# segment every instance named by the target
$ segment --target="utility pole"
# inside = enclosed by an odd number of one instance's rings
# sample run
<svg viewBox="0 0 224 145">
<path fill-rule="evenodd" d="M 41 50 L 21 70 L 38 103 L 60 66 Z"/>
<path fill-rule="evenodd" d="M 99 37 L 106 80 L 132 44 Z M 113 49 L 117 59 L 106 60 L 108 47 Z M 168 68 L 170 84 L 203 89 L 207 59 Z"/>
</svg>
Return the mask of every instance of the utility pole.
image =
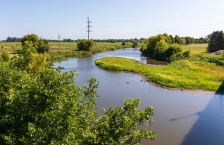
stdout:
<svg viewBox="0 0 224 145">
<path fill-rule="evenodd" d="M 93 31 L 90 30 L 90 27 L 93 27 L 89 24 L 92 23 L 89 19 L 89 16 L 87 22 L 88 26 L 87 24 L 88 31 L 87 29 L 88 35 L 88 41 L 89 39 L 89 33 Z"/>
<path fill-rule="evenodd" d="M 59 33 L 58 36 L 59 47 L 60 49 L 60 39 L 61 37 Z"/>
</svg>

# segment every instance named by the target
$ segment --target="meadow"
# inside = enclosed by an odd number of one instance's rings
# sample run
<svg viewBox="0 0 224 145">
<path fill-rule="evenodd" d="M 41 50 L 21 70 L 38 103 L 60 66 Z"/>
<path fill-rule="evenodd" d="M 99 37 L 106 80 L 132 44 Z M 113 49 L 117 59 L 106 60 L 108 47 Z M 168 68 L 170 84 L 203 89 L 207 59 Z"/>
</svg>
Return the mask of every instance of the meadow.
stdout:
<svg viewBox="0 0 224 145">
<path fill-rule="evenodd" d="M 95 42 L 95 43 L 92 49 L 93 49 L 93 51 L 99 52 L 105 50 L 114 50 L 118 48 L 129 48 L 131 47 L 131 43 L 129 42 L 122 46 L 122 42 L 113 42 L 115 43 L 107 42 Z M 64 51 L 77 50 L 77 43 L 75 42 L 60 42 L 60 46 L 59 48 L 59 43 L 57 42 L 49 42 L 50 50 L 51 51 Z M 11 46 L 12 45 L 20 43 L 18 42 L 0 42 L 0 47 L 3 46 L 8 48 L 8 50 L 12 51 Z"/>
<path fill-rule="evenodd" d="M 206 51 L 206 47 L 208 46 L 207 42 L 206 44 L 197 44 L 183 45 L 182 46 L 183 51 L 187 51 L 190 50 L 192 55 L 201 53 L 205 53 Z"/>
<path fill-rule="evenodd" d="M 112 57 L 107 57 L 95 60 L 95 64 L 101 68 L 107 70 L 126 71 L 131 72 L 138 73 L 145 76 L 147 80 L 153 82 L 162 86 L 173 88 L 188 89 L 196 89 L 213 91 L 224 91 L 224 87 L 220 89 L 220 85 L 222 84 L 224 77 L 224 67 L 214 63 L 210 63 L 205 61 L 181 60 L 175 61 L 166 66 L 154 66 L 143 64 L 138 61 L 124 58 Z"/>
<path fill-rule="evenodd" d="M 93 50 L 94 48 L 96 52 L 100 50 L 106 50 L 120 48 L 131 48 L 131 42 L 127 42 L 126 45 L 122 46 L 121 43 L 122 42 L 113 42 L 115 43 L 107 42 L 96 42 L 94 46 L 93 45 Z M 57 42 L 50 42 L 49 41 L 50 51 L 64 51 L 77 50 L 77 43 L 75 42 L 60 42 L 60 49 L 59 47 L 59 43 Z M 206 46 L 207 48 L 208 44 L 192 44 L 190 45 L 183 45 L 182 47 L 184 52 L 185 51 L 190 50 L 191 52 L 191 54 L 197 54 L 206 52 Z M 11 45 L 19 43 L 20 42 L 0 42 L 0 47 L 3 46 L 7 47 L 8 49 L 8 50 L 12 51 L 11 46 Z"/>
<path fill-rule="evenodd" d="M 121 42 L 113 42 L 115 43 L 107 42 L 95 42 L 94 46 L 92 47 L 92 51 L 90 52 L 82 51 L 78 51 L 76 42 L 60 42 L 60 48 L 58 42 L 49 42 L 49 52 L 48 52 L 51 57 L 52 62 L 53 61 L 62 59 L 68 57 L 78 57 L 78 58 L 82 57 L 86 57 L 90 56 L 95 53 L 106 51 L 111 51 L 122 48 L 129 48 L 131 47 L 131 43 L 130 42 L 125 45 L 120 45 L 123 43 Z M 3 46 L 9 48 L 7 49 L 11 54 L 13 51 L 11 47 L 11 46 L 15 44 L 17 44 L 20 42 L 0 42 L 0 47 Z M 2 50 L 3 49 L 0 49 L 0 53 Z M 13 56 L 12 54 L 11 56 Z"/>
</svg>

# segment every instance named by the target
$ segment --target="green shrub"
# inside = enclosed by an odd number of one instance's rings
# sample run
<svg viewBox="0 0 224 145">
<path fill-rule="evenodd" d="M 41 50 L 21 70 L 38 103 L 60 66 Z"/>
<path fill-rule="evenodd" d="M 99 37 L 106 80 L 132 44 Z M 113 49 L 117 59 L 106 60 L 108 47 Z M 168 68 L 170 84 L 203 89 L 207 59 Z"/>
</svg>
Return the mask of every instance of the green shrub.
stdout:
<svg viewBox="0 0 224 145">
<path fill-rule="evenodd" d="M 177 60 L 181 59 L 183 56 L 184 55 L 180 52 L 177 53 L 172 55 L 171 55 L 169 59 L 171 62 Z"/>
<path fill-rule="evenodd" d="M 152 57 L 153 58 L 161 60 L 169 60 L 170 56 L 171 56 L 182 51 L 182 49 L 180 45 L 176 44 L 172 44 L 171 38 L 166 34 L 158 34 L 160 35 L 153 36 L 149 38 L 144 40 L 142 45 L 140 49 L 143 55 Z"/>
<path fill-rule="evenodd" d="M 172 44 L 167 48 L 165 54 L 166 52 L 166 57 L 168 58 L 173 55 L 182 51 L 182 49 L 180 45 L 176 44 Z"/>
<path fill-rule="evenodd" d="M 185 58 L 189 58 L 191 53 L 189 49 L 188 51 L 183 52 L 183 57 Z"/>
<path fill-rule="evenodd" d="M 4 50 L 1 52 L 1 57 L 2 61 L 4 61 L 5 62 L 10 60 L 10 55 L 8 51 Z"/>
<path fill-rule="evenodd" d="M 78 50 L 91 51 L 92 46 L 93 48 L 94 42 L 95 41 L 89 40 L 81 40 L 83 41 L 79 41 L 78 40 L 77 45 Z"/>
</svg>

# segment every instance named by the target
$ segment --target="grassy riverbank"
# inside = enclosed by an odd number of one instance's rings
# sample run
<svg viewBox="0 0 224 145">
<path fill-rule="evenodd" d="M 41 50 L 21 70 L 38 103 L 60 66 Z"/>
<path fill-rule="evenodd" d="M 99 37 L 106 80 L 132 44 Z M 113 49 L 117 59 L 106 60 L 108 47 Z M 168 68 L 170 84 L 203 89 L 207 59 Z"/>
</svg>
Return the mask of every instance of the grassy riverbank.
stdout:
<svg viewBox="0 0 224 145">
<path fill-rule="evenodd" d="M 60 49 L 59 47 L 59 43 L 57 42 L 49 42 L 49 50 L 48 54 L 50 55 L 52 61 L 59 60 L 68 57 L 77 57 L 75 58 L 87 57 L 99 52 L 110 51 L 116 50 L 122 48 L 131 48 L 131 43 L 129 42 L 126 43 L 126 45 L 120 45 L 123 43 L 119 42 L 113 42 L 115 43 L 107 42 L 95 42 L 91 52 L 85 51 L 78 51 L 77 48 L 77 43 L 75 42 L 60 42 Z M 0 46 L 8 47 L 7 52 L 8 50 L 11 54 L 13 51 L 11 47 L 11 46 L 20 43 L 18 42 L 0 42 Z M 0 54 L 2 50 L 3 49 L 0 49 Z"/>
<path fill-rule="evenodd" d="M 95 60 L 95 64 L 101 68 L 106 70 L 110 70 L 127 71 L 141 74 L 145 76 L 148 80 L 158 84 L 164 86 L 172 88 L 191 89 L 197 89 L 215 91 L 219 88 L 223 81 L 224 77 L 224 66 L 217 66 L 216 64 L 198 61 L 182 60 L 173 62 L 166 66 L 152 66 L 145 64 L 143 64 L 138 61 L 124 58 L 112 57 L 108 57 Z M 218 91 L 223 91 L 224 87 L 223 89 Z"/>
<path fill-rule="evenodd" d="M 77 57 L 75 58 L 87 57 L 99 52 L 109 51 L 113 51 L 122 48 L 129 48 L 132 46 L 130 45 L 126 45 L 122 46 L 121 43 L 121 42 L 112 43 L 108 42 L 96 42 L 92 49 L 91 50 L 93 51 L 78 51 L 76 47 L 77 46 L 76 42 L 66 42 L 60 43 L 63 45 L 59 48 L 55 48 L 57 47 L 55 42 L 51 42 L 50 45 L 50 51 L 47 53 L 51 56 L 51 60 L 59 60 L 68 57 Z"/>
<path fill-rule="evenodd" d="M 60 49 L 59 47 L 59 43 L 57 42 L 49 42 L 50 51 L 62 51 L 77 50 L 77 42 L 60 42 Z M 122 42 L 113 42 L 115 43 L 107 42 L 95 42 L 95 45 L 94 43 L 93 49 L 96 49 L 96 51 L 99 49 L 108 49 L 125 48 L 130 48 L 131 46 L 131 42 L 127 42 L 126 45 L 121 46 Z M 20 43 L 21 42 L 0 42 L 0 47 L 3 46 L 8 48 L 8 50 L 12 50 L 11 47 L 12 45 Z"/>
</svg>

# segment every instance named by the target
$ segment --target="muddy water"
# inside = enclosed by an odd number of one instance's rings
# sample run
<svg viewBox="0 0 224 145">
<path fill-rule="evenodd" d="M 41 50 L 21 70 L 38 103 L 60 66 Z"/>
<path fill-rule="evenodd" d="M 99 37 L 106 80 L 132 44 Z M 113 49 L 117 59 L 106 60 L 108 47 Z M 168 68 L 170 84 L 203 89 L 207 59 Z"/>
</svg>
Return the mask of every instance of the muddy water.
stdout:
<svg viewBox="0 0 224 145">
<path fill-rule="evenodd" d="M 153 106 L 155 110 L 155 115 L 153 116 L 154 122 L 150 128 L 160 136 L 154 141 L 143 140 L 141 144 L 148 145 L 146 144 L 159 145 L 224 145 L 224 95 L 220 95 L 218 94 L 205 92 L 195 93 L 177 90 L 171 90 L 158 87 L 143 81 L 141 75 L 123 72 L 111 72 L 103 70 L 94 65 L 94 61 L 95 59 L 108 56 L 113 56 L 124 57 L 138 60 L 144 63 L 149 63 L 148 58 L 141 56 L 140 52 L 132 49 L 127 50 L 122 50 L 100 53 L 87 58 L 70 58 L 63 61 L 54 63 L 55 67 L 60 66 L 66 68 L 62 71 L 76 70 L 79 76 L 74 78 L 77 85 L 87 85 L 87 81 L 92 77 L 96 78 L 100 83 L 97 91 L 100 97 L 97 101 L 97 106 L 99 114 L 102 114 L 102 108 L 106 108 L 118 106 L 121 106 L 124 98 L 140 98 L 142 109 L 148 106 Z"/>
</svg>

